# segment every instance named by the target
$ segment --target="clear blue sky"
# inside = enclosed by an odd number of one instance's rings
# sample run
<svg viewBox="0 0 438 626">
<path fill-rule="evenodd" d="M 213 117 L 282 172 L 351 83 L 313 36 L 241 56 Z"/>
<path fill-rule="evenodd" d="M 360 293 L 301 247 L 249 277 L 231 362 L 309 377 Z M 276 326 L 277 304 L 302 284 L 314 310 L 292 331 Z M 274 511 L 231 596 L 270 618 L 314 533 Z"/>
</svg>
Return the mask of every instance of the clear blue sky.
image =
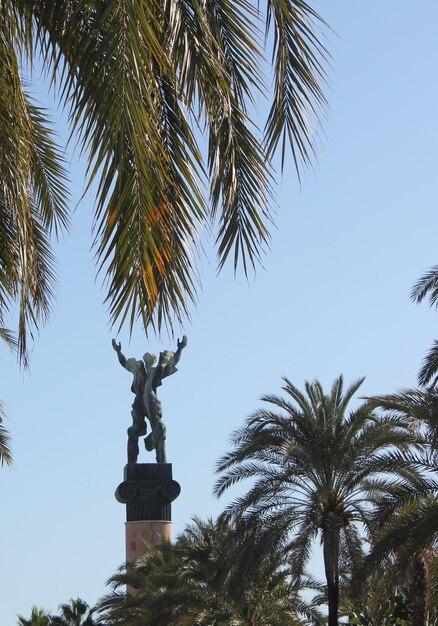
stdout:
<svg viewBox="0 0 438 626">
<path fill-rule="evenodd" d="M 419 364 L 438 331 L 438 315 L 425 305 L 415 306 L 409 300 L 410 287 L 423 272 L 438 262 L 437 235 L 438 94 L 436 84 L 438 56 L 438 4 L 433 0 L 416 3 L 400 0 L 368 3 L 336 0 L 315 5 L 337 33 L 326 42 L 334 59 L 325 132 L 315 172 L 304 176 L 300 189 L 290 163 L 279 188 L 276 225 L 271 248 L 254 280 L 234 279 L 230 266 L 217 278 L 213 251 L 201 265 L 203 288 L 191 323 L 181 329 L 190 339 L 175 376 L 167 379 L 160 390 L 168 433 L 168 456 L 183 492 L 173 506 L 174 535 L 195 515 L 215 517 L 225 503 L 211 497 L 215 461 L 228 448 L 229 435 L 259 404 L 262 393 L 279 392 L 284 374 L 298 385 L 317 376 L 326 386 L 342 372 L 348 382 L 366 374 L 362 394 L 384 393 L 415 384 Z M 99 285 L 95 281 L 90 229 L 93 199 L 88 195 L 75 210 L 72 232 L 57 245 L 60 284 L 51 321 L 41 332 L 32 355 L 30 375 L 19 371 L 13 357 L 0 348 L 1 398 L 7 403 L 8 427 L 13 437 L 15 467 L 0 470 L 2 501 L 0 552 L 2 556 L 0 623 L 15 626 L 17 613 L 28 615 L 33 604 L 50 610 L 78 595 L 92 604 L 105 592 L 105 581 L 124 560 L 124 507 L 113 498 L 125 464 L 126 429 L 130 423 L 130 375 L 120 367 L 111 346 L 111 332 Z M 176 339 L 144 339 L 140 331 L 130 340 L 125 332 L 118 336 L 128 357 L 176 347 Z M 83 167 L 70 152 L 73 203 L 83 191 Z M 67 133 L 61 122 L 59 133 Z"/>
</svg>

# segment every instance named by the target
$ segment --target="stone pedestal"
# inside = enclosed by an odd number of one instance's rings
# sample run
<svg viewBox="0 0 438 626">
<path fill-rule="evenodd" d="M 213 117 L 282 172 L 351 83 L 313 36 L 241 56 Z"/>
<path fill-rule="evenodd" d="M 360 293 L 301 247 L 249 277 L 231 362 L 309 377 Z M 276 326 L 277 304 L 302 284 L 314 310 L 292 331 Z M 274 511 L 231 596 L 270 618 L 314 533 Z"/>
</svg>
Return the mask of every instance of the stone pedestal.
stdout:
<svg viewBox="0 0 438 626">
<path fill-rule="evenodd" d="M 172 465 L 168 463 L 143 464 L 131 463 L 124 467 L 124 480 L 117 488 L 115 494 L 117 500 L 126 505 L 126 522 L 125 527 L 126 549 L 126 561 L 132 562 L 141 557 L 145 552 L 145 543 L 156 545 L 160 543 L 162 539 L 170 541 L 172 524 L 171 517 L 171 502 L 177 498 L 180 492 L 180 485 L 172 479 Z"/>
</svg>

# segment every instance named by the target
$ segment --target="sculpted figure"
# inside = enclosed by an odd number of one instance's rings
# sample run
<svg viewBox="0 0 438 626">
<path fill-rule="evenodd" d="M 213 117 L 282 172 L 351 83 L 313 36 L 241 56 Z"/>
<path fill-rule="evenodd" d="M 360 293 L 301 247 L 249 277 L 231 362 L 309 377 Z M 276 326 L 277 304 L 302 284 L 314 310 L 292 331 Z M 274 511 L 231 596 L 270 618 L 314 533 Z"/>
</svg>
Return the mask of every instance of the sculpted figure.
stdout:
<svg viewBox="0 0 438 626">
<path fill-rule="evenodd" d="M 176 365 L 180 359 L 181 353 L 187 344 L 187 339 L 185 334 L 181 341 L 177 340 L 177 348 L 176 352 L 168 351 L 161 352 L 156 367 L 156 355 L 149 353 L 144 353 L 142 361 L 132 358 L 126 359 L 121 350 L 121 342 L 117 343 L 113 338 L 112 344 L 121 365 L 134 375 L 131 390 L 135 395 L 131 413 L 133 424 L 128 429 L 128 463 L 136 463 L 139 452 L 138 439 L 146 434 L 147 430 L 146 417 L 150 423 L 151 431 L 144 441 L 147 451 L 156 450 L 156 462 L 161 463 L 166 463 L 165 441 L 166 437 L 166 428 L 162 420 L 162 408 L 161 403 L 157 396 L 157 389 L 162 383 L 162 379 L 178 371 Z"/>
</svg>

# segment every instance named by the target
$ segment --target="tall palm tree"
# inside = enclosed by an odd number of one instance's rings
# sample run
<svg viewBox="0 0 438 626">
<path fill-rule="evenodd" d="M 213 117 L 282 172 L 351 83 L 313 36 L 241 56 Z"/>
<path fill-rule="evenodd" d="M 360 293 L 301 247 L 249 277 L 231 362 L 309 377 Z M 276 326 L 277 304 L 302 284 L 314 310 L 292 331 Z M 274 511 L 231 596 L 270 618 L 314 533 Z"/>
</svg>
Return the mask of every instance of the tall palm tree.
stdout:
<svg viewBox="0 0 438 626">
<path fill-rule="evenodd" d="M 0 24 L 0 324 L 11 303 L 19 301 L 19 346 L 21 357 L 26 358 L 26 338 L 48 313 L 54 282 L 53 257 L 49 239 L 68 226 L 65 166 L 44 112 L 31 98 L 20 71 L 38 60 L 69 115 L 73 135 L 88 158 L 87 189 L 94 180 L 97 191 L 94 233 L 98 268 L 105 280 L 111 321 L 132 326 L 137 318 L 156 329 L 186 316 L 196 295 L 195 257 L 201 248 L 199 231 L 217 223 L 216 241 L 220 268 L 231 255 L 235 269 L 241 262 L 245 271 L 256 262 L 268 237 L 273 176 L 270 161 L 279 148 L 283 159 L 289 145 L 297 170 L 314 156 L 320 108 L 326 106 L 322 90 L 327 54 L 321 42 L 324 23 L 306 0 L 267 0 L 264 8 L 249 0 L 106 0 L 2 0 Z M 266 92 L 262 73 L 272 57 L 274 92 L 264 131 L 259 133 L 249 117 L 257 99 Z M 207 157 L 204 163 L 198 137 L 203 134 L 207 142 Z M 265 35 L 274 52 L 260 48 L 260 39 Z M 209 200 L 200 191 L 207 180 Z"/>
<path fill-rule="evenodd" d="M 75 599 L 71 598 L 69 603 L 60 605 L 59 610 L 60 611 L 59 615 L 52 616 L 50 626 L 95 626 L 95 622 L 93 618 L 93 611 L 88 604 L 79 598 Z"/>
<path fill-rule="evenodd" d="M 288 570 L 281 545 L 277 542 L 277 549 L 272 549 L 272 537 L 268 542 L 270 529 L 249 527 L 243 532 L 224 522 L 204 522 L 196 519 L 177 539 L 174 545 L 163 544 L 157 549 L 152 546 L 142 563 L 131 566 L 110 580 L 114 592 L 102 600 L 98 607 L 103 616 L 105 624 L 111 625 L 139 626 L 146 623 L 152 626 L 163 624 L 178 626 L 189 623 L 195 623 L 201 626 L 218 623 L 230 626 L 280 626 L 285 623 L 295 626 L 303 626 L 311 621 L 313 625 L 323 624 L 320 614 L 300 598 L 288 579 Z M 121 585 L 128 585 L 136 591 L 132 595 L 120 592 Z"/>
<path fill-rule="evenodd" d="M 365 568 L 369 571 L 390 554 L 396 557 L 399 568 L 404 569 L 410 566 L 412 573 L 412 586 L 414 597 L 413 626 L 425 626 L 427 622 L 428 592 L 429 582 L 427 562 L 427 555 L 430 549 L 438 547 L 438 481 L 434 478 L 438 469 L 438 393 L 434 385 L 423 390 L 407 389 L 394 394 L 369 398 L 370 405 L 385 412 L 390 418 L 411 420 L 411 425 L 422 428 L 426 452 L 415 460 L 417 465 L 427 471 L 429 478 L 423 481 L 423 487 L 409 486 L 396 492 L 390 498 L 377 499 L 373 522 L 373 537 L 372 548 L 365 561 Z"/>
<path fill-rule="evenodd" d="M 329 626 L 338 626 L 339 588 L 339 566 L 341 557 L 344 564 L 354 564 L 361 556 L 360 524 L 367 524 L 369 501 L 372 494 L 390 491 L 393 486 L 419 480 L 418 473 L 411 465 L 406 452 L 416 441 L 416 435 L 407 428 L 407 419 L 378 417 L 366 403 L 347 413 L 349 403 L 364 379 L 357 381 L 344 392 L 342 375 L 333 384 L 329 394 L 324 393 L 320 381 L 306 382 L 304 394 L 285 377 L 283 387 L 286 397 L 267 395 L 261 399 L 269 405 L 255 412 L 240 429 L 234 432 L 232 440 L 233 449 L 219 460 L 217 469 L 220 474 L 214 492 L 219 496 L 231 486 L 248 478 L 255 480 L 248 492 L 233 501 L 227 508 L 227 517 L 257 518 L 267 525 L 281 530 L 290 537 L 290 554 L 293 560 L 297 582 L 309 557 L 313 540 L 319 535 L 322 545 L 327 589 Z"/>
</svg>

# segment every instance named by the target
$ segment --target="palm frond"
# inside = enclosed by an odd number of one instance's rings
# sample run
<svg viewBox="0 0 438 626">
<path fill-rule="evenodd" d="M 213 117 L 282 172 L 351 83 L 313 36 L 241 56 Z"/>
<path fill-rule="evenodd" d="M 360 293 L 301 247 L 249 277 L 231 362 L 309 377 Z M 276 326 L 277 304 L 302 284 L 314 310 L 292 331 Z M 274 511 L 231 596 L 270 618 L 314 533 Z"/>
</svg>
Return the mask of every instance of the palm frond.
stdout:
<svg viewBox="0 0 438 626">
<path fill-rule="evenodd" d="M 195 298 L 196 275 L 192 248 L 197 242 L 196 222 L 203 217 L 203 207 L 195 170 L 201 165 L 199 152 L 177 97 L 178 91 L 175 74 L 164 48 L 162 14 L 158 2 L 113 2 L 99 4 L 62 2 L 42 3 L 36 14 L 39 38 L 45 43 L 45 61 L 69 111 L 73 129 L 79 134 L 83 151 L 89 152 L 88 185 L 97 177 L 98 184 L 95 232 L 98 264 L 108 283 L 107 299 L 112 323 L 128 321 L 130 328 L 139 316 L 145 328 L 153 326 L 158 332 L 162 323 L 171 323 L 173 311 L 179 319 L 188 315 L 187 301 Z"/>
<path fill-rule="evenodd" d="M 438 379 L 438 342 L 436 339 L 432 346 L 424 358 L 421 368 L 418 374 L 418 381 L 421 386 L 425 386 L 430 385 L 431 387 L 435 387 L 437 383 Z"/>
<path fill-rule="evenodd" d="M 433 266 L 430 270 L 423 275 L 414 285 L 411 292 L 411 299 L 417 303 L 421 303 L 428 294 L 429 296 L 429 302 L 430 306 L 436 306 L 438 302 L 438 266 Z"/>
<path fill-rule="evenodd" d="M 0 461 L 1 465 L 5 464 L 11 467 L 12 463 L 12 453 L 10 443 L 11 439 L 9 433 L 3 425 L 3 421 L 5 417 L 5 410 L 4 405 L 0 400 Z"/>
<path fill-rule="evenodd" d="M 18 303 L 19 312 L 18 335 L 18 349 L 20 361 L 26 365 L 28 356 L 28 339 L 46 318 L 49 310 L 55 282 L 54 261 L 50 246 L 50 236 L 53 231 L 56 235 L 68 226 L 67 207 L 66 177 L 62 155 L 56 144 L 45 113 L 37 107 L 24 90 L 19 69 L 19 61 L 16 54 L 17 40 L 22 37 L 27 51 L 29 43 L 26 19 L 16 19 L 20 13 L 7 6 L 0 30 L 0 85 L 1 89 L 0 104 L 0 163 L 2 174 L 2 189 L 0 195 L 0 321 L 14 302 Z"/>
<path fill-rule="evenodd" d="M 410 426 L 410 428 L 419 445 L 427 443 L 423 436 L 423 432 L 419 427 L 426 425 L 428 432 L 428 441 L 434 446 L 438 438 L 438 396 L 433 385 L 423 389 L 404 389 L 397 393 L 384 396 L 377 396 L 369 399 L 371 405 L 384 411 L 386 416 L 395 419 L 405 419 Z"/>
<path fill-rule="evenodd" d="M 5 342 L 8 347 L 12 350 L 15 351 L 18 347 L 18 342 L 16 337 L 14 333 L 12 333 L 9 329 L 2 327 L 0 327 L 0 339 Z M 0 314 L 0 320 L 1 318 L 1 312 Z"/>
<path fill-rule="evenodd" d="M 326 49 L 316 34 L 317 26 L 327 26 L 309 3 L 299 0 L 267 0 L 267 36 L 272 26 L 274 33 L 273 61 L 275 72 L 274 99 L 265 128 L 267 152 L 270 157 L 281 143 L 281 163 L 283 169 L 287 145 L 290 147 L 298 176 L 302 163 L 307 166 L 316 152 L 315 137 L 319 120 L 319 111 L 327 105 L 321 85 L 326 80 L 325 64 L 329 56 Z"/>
<path fill-rule="evenodd" d="M 403 568 L 410 562 L 415 554 L 419 553 L 427 547 L 436 545 L 438 540 L 438 526 L 437 521 L 438 501 L 435 495 L 421 499 L 411 498 L 389 522 L 377 536 L 374 540 L 372 550 L 365 560 L 364 567 L 368 569 L 374 566 L 391 553 L 397 552 L 398 561 Z"/>
</svg>

